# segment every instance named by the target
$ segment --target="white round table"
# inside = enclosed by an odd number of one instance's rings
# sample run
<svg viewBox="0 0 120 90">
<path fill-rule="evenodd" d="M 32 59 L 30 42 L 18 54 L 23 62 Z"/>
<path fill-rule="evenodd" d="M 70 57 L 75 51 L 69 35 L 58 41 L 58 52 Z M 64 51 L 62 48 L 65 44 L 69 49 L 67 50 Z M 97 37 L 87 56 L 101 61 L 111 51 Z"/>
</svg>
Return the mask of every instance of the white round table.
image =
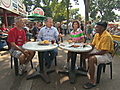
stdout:
<svg viewBox="0 0 120 90">
<path fill-rule="evenodd" d="M 84 48 L 82 43 L 70 43 L 72 44 L 66 43 L 62 43 L 60 44 L 59 45 L 60 48 L 71 52 L 71 67 L 70 71 L 68 71 L 64 70 L 59 72 L 60 73 L 66 74 L 66 72 L 69 76 L 70 78 L 70 83 L 73 83 L 71 84 L 75 83 L 75 80 L 76 74 L 83 75 L 87 75 L 87 72 L 83 72 L 79 70 L 77 70 L 75 69 L 76 57 L 78 53 L 84 54 L 82 53 L 86 54 L 85 53 L 90 51 L 91 49 L 92 51 L 92 47 L 89 45 L 85 45 Z M 75 45 L 79 45 L 81 47 L 70 47 L 75 44 Z"/>
<path fill-rule="evenodd" d="M 21 47 L 24 49 L 34 51 L 45 51 L 52 50 L 58 47 L 58 45 L 57 44 L 51 45 L 53 44 L 43 45 L 38 45 L 39 42 L 29 42 L 25 44 Z"/>
<path fill-rule="evenodd" d="M 44 69 L 44 51 L 49 51 L 57 48 L 59 46 L 55 43 L 56 44 L 41 45 L 38 45 L 39 42 L 29 42 L 25 44 L 22 46 L 23 49 L 28 50 L 34 51 L 38 51 L 39 65 L 39 69 L 35 72 L 32 74 L 27 76 L 27 80 L 36 78 L 40 78 L 39 77 L 43 79 L 46 83 L 50 83 L 50 80 L 48 76 L 48 73 L 52 71 L 50 70 L 50 71 L 45 72 Z M 56 70 L 52 70 L 53 71 L 54 71 Z"/>
<path fill-rule="evenodd" d="M 72 47 L 70 46 L 74 45 L 73 43 L 69 44 L 70 43 L 60 43 L 59 46 L 60 48 L 68 51 L 75 52 L 87 52 L 91 50 L 93 48 L 89 45 L 85 45 L 85 47 L 83 47 L 82 43 L 74 43 L 76 44 L 75 45 L 79 45 L 81 47 Z"/>
</svg>

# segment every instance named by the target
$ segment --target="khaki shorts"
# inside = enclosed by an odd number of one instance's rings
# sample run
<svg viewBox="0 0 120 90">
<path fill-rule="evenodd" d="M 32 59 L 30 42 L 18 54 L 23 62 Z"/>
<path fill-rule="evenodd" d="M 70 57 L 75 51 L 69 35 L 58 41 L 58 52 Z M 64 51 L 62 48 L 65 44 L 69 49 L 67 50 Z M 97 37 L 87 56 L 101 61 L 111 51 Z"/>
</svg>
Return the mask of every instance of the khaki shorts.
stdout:
<svg viewBox="0 0 120 90">
<path fill-rule="evenodd" d="M 97 59 L 97 65 L 98 65 L 102 63 L 107 63 L 111 62 L 113 58 L 111 54 L 110 53 L 106 53 L 103 55 L 94 55 Z M 96 49 L 92 49 L 94 50 L 89 53 L 95 53 L 99 51 Z"/>
<path fill-rule="evenodd" d="M 22 54 L 22 52 L 13 48 L 12 47 L 9 51 L 11 55 L 12 56 L 18 59 L 19 59 L 19 58 Z"/>
</svg>

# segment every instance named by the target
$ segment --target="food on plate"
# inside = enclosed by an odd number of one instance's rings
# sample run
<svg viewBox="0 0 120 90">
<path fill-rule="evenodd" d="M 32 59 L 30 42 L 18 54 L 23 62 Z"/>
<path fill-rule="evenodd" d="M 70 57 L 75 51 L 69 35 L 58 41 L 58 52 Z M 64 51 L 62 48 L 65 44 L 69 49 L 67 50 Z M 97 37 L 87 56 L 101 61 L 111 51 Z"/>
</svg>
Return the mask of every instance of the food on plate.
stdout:
<svg viewBox="0 0 120 90">
<path fill-rule="evenodd" d="M 68 40 L 69 44 L 70 43 L 74 42 L 72 40 Z"/>
<path fill-rule="evenodd" d="M 47 40 L 45 40 L 41 42 L 38 43 L 41 44 L 49 44 L 51 42 Z"/>
<path fill-rule="evenodd" d="M 70 47 L 80 47 L 80 45 L 73 45 Z"/>
<path fill-rule="evenodd" d="M 51 42 L 47 40 L 42 41 L 41 43 L 45 44 L 49 44 Z"/>
</svg>

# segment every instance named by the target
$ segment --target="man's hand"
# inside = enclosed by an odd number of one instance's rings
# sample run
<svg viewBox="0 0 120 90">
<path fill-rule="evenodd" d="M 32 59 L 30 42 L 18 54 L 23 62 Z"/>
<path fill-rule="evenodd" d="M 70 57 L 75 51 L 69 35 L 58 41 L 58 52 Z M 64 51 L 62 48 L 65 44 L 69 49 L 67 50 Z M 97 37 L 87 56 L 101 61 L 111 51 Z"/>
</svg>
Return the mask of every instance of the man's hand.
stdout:
<svg viewBox="0 0 120 90">
<path fill-rule="evenodd" d="M 24 50 L 23 54 L 27 57 L 29 56 L 29 54 L 28 50 Z"/>
<path fill-rule="evenodd" d="M 65 35 L 59 34 L 58 37 L 59 38 L 63 37 Z"/>
</svg>

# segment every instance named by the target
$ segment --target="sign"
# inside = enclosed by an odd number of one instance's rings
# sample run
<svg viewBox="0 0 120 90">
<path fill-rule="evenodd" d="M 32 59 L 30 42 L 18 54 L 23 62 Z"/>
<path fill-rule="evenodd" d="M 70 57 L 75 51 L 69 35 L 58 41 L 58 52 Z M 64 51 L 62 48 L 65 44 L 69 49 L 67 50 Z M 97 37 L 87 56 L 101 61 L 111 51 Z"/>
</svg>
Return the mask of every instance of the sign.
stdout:
<svg viewBox="0 0 120 90">
<path fill-rule="evenodd" d="M 6 8 L 9 8 L 11 5 L 11 0 L 1 0 L 1 1 Z"/>
<path fill-rule="evenodd" d="M 23 3 L 22 4 L 22 0 L 0 0 L 0 7 L 5 9 L 14 13 L 19 14 L 23 16 L 26 16 L 27 12 L 26 14 L 26 9 Z"/>
<path fill-rule="evenodd" d="M 23 3 L 22 4 L 22 0 L 19 0 L 18 5 L 18 10 L 20 15 L 26 16 L 27 14 L 26 9 Z"/>
<path fill-rule="evenodd" d="M 18 9 L 18 0 L 12 0 L 12 12 L 13 12 L 17 14 L 19 14 Z"/>
<path fill-rule="evenodd" d="M 35 11 L 34 9 L 33 14 L 37 13 L 44 16 L 44 11 L 40 8 L 35 8 Z"/>
<path fill-rule="evenodd" d="M 7 10 L 12 11 L 12 1 L 10 0 L 0 0 L 1 5 L 0 6 L 1 7 Z"/>
</svg>

